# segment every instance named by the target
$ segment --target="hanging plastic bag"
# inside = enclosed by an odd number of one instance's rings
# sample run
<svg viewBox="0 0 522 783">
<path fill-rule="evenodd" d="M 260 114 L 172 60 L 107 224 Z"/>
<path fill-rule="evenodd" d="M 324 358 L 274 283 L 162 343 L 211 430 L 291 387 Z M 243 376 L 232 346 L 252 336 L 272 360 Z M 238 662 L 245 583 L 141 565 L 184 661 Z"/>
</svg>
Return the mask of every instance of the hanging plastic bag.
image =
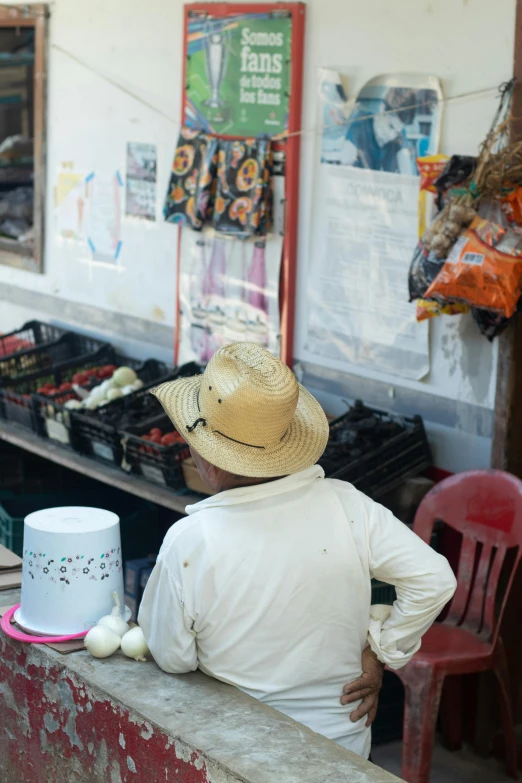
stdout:
<svg viewBox="0 0 522 783">
<path fill-rule="evenodd" d="M 410 265 L 408 280 L 409 295 L 410 301 L 417 299 L 423 298 L 429 287 L 438 274 L 444 264 L 444 259 L 438 259 L 434 252 L 427 249 L 422 240 L 419 240 L 414 252 L 414 256 Z"/>
<path fill-rule="evenodd" d="M 506 328 L 510 321 L 510 319 L 506 318 L 498 313 L 476 308 L 472 308 L 472 316 L 479 329 L 481 334 L 487 338 L 490 342 L 501 333 Z"/>
<path fill-rule="evenodd" d="M 506 219 L 512 228 L 516 231 L 522 232 L 522 188 L 518 187 L 500 198 L 500 206 L 504 214 Z"/>
<path fill-rule="evenodd" d="M 475 170 L 477 159 L 471 156 L 452 155 L 441 174 L 434 183 L 436 191 L 441 194 L 450 190 L 453 188 L 461 186 L 470 180 Z"/>
<path fill-rule="evenodd" d="M 439 273 L 426 292 L 426 297 L 444 301 L 460 301 L 478 308 L 496 312 L 508 318 L 514 314 L 521 293 L 522 283 L 522 238 L 511 230 L 477 217 L 456 243 Z"/>
</svg>

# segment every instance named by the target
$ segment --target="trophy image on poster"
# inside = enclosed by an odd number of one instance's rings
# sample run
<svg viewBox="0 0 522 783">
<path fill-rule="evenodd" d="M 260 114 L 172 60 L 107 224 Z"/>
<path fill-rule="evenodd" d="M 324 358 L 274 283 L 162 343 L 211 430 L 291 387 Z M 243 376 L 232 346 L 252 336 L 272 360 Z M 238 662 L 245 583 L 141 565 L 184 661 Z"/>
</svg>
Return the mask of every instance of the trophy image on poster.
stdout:
<svg viewBox="0 0 522 783">
<path fill-rule="evenodd" d="M 207 75 L 211 94 L 209 99 L 205 103 L 211 108 L 217 109 L 224 105 L 219 95 L 226 69 L 228 51 L 227 50 L 227 35 L 222 31 L 213 31 L 208 28 L 206 38 L 206 63 Z"/>
</svg>

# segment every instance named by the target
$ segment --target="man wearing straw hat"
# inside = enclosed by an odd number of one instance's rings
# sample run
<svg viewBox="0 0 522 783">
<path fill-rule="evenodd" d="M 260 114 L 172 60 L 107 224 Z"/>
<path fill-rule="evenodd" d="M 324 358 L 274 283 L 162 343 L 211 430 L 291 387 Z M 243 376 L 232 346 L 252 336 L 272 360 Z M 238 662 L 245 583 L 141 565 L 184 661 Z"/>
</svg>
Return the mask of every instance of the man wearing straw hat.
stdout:
<svg viewBox="0 0 522 783">
<path fill-rule="evenodd" d="M 399 669 L 419 649 L 421 637 L 453 594 L 456 582 L 448 563 L 390 513 L 345 482 L 326 479 L 317 462 L 326 447 L 329 426 L 319 403 L 298 383 L 290 369 L 259 345 L 239 342 L 216 351 L 202 376 L 165 383 L 153 391 L 180 433 L 186 438 L 200 473 L 218 494 L 187 508 L 188 516 L 174 525 L 167 534 L 140 606 L 139 621 L 156 662 L 165 672 L 182 673 L 197 670 L 233 685 L 367 759 L 383 664 Z M 371 577 L 396 585 L 397 599 L 393 607 L 371 606 Z"/>
</svg>

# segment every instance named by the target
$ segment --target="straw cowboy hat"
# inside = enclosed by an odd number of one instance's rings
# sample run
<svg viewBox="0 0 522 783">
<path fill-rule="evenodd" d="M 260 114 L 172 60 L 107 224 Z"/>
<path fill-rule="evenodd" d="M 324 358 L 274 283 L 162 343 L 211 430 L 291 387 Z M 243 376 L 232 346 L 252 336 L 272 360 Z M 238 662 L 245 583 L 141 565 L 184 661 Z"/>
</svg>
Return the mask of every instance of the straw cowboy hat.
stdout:
<svg viewBox="0 0 522 783">
<path fill-rule="evenodd" d="M 257 344 L 242 342 L 222 347 L 212 357 L 203 374 L 192 378 L 184 378 L 165 383 L 152 390 L 176 428 L 196 451 L 210 463 L 233 474 L 249 477 L 269 478 L 293 474 L 315 464 L 322 454 L 327 444 L 329 429 L 325 414 L 316 399 L 298 383 L 292 371 L 276 357 Z"/>
</svg>

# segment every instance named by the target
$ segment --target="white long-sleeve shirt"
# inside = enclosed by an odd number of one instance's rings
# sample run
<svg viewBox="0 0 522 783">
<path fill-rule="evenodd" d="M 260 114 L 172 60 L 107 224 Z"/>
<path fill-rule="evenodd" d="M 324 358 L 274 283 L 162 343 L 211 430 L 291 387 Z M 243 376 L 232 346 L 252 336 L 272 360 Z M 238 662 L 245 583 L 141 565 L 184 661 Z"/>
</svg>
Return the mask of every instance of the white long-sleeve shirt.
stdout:
<svg viewBox="0 0 522 783">
<path fill-rule="evenodd" d="M 343 481 L 325 479 L 323 470 L 316 465 L 300 473 L 268 483 L 226 491 L 187 508 L 188 516 L 175 524 L 166 535 L 155 568 L 146 587 L 138 618 L 155 661 L 165 672 L 182 673 L 198 669 L 236 687 L 366 758 L 371 745 L 371 730 L 365 727 L 366 718 L 352 723 L 350 713 L 358 704 L 340 705 L 343 686 L 361 675 L 361 653 L 368 642 L 380 660 L 395 668 L 405 665 L 419 648 L 421 637 L 453 594 L 457 582 L 447 562 L 385 509 Z M 371 606 L 371 577 L 396 585 L 397 598 L 393 607 Z"/>
</svg>

